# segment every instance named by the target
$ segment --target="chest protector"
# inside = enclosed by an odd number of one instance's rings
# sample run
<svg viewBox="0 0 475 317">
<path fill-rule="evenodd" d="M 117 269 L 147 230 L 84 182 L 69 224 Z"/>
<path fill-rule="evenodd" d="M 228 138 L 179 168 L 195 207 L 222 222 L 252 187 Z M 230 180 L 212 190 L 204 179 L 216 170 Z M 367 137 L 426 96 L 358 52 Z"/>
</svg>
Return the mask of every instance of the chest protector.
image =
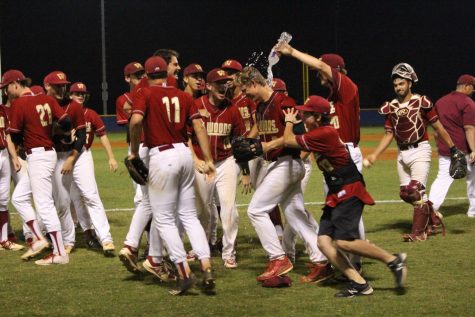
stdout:
<svg viewBox="0 0 475 317">
<path fill-rule="evenodd" d="M 432 107 L 432 103 L 424 96 L 414 95 L 409 101 L 407 105 L 401 105 L 395 98 L 392 102 L 387 102 L 379 109 L 379 113 L 388 116 L 391 121 L 394 130 L 393 132 L 398 144 L 413 144 L 420 140 L 424 135 L 426 131 L 426 123 L 422 115 L 424 111 L 429 111 Z"/>
</svg>

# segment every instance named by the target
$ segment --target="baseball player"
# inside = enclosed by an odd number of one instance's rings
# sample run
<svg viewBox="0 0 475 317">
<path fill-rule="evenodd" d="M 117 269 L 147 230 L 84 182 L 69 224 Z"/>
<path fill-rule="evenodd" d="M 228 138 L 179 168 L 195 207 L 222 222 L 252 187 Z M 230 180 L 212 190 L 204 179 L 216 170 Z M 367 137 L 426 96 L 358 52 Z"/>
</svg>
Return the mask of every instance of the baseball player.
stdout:
<svg viewBox="0 0 475 317">
<path fill-rule="evenodd" d="M 468 171 L 466 179 L 467 187 L 467 194 L 469 201 L 469 208 L 467 212 L 468 217 L 475 218 L 475 170 L 472 165 L 475 161 L 475 104 L 471 97 L 474 91 L 475 83 L 475 78 L 471 75 L 466 74 L 460 76 L 457 81 L 456 90 L 440 98 L 435 104 L 435 108 L 439 117 L 440 121 L 454 142 L 456 147 L 466 154 L 468 163 Z M 451 154 L 449 149 L 444 142 L 440 138 L 436 138 L 439 157 L 439 170 L 436 178 L 430 188 L 429 200 L 432 201 L 434 210 L 439 211 L 440 207 L 443 203 L 449 189 L 454 179 L 449 174 L 450 158 Z"/>
<path fill-rule="evenodd" d="M 317 236 L 316 229 L 310 221 L 305 211 L 301 186 L 301 181 L 304 176 L 304 167 L 300 157 L 300 150 L 284 147 L 283 135 L 285 122 L 282 110 L 295 107 L 295 102 L 284 94 L 272 91 L 259 71 L 252 67 L 246 67 L 238 76 L 238 82 L 242 91 L 257 102 L 256 119 L 265 159 L 271 161 L 260 184 L 255 191 L 248 208 L 248 215 L 269 258 L 269 263 L 265 272 L 257 277 L 257 281 L 262 281 L 285 274 L 293 269 L 293 265 L 286 255 L 280 243 L 275 229 L 268 214 L 279 203 L 285 214 L 287 221 L 294 231 L 302 237 L 309 251 L 312 262 L 316 263 L 326 260 L 316 245 Z"/>
<path fill-rule="evenodd" d="M 11 134 L 12 140 L 15 144 L 23 144 L 27 157 L 31 188 L 38 214 L 42 220 L 51 238 L 53 245 L 53 252 L 44 258 L 35 262 L 39 265 L 64 264 L 69 263 L 69 258 L 64 248 L 61 230 L 61 226 L 52 196 L 53 190 L 52 180 L 57 158 L 53 145 L 52 136 L 53 120 L 57 120 L 60 127 L 64 132 L 65 143 L 71 140 L 71 120 L 54 98 L 43 95 L 33 95 L 26 85 L 27 81 L 23 73 L 17 70 L 11 70 L 3 74 L 1 88 L 7 89 L 8 95 L 18 99 L 13 100 L 12 106 L 9 130 Z M 34 242 L 30 249 L 34 252 L 48 245 L 44 238 Z M 40 238 L 38 224 L 34 221 L 28 225 L 36 236 Z"/>
<path fill-rule="evenodd" d="M 132 93 L 136 85 L 144 78 L 145 74 L 144 69 L 141 63 L 137 62 L 132 62 L 127 64 L 124 68 L 124 80 L 128 83 L 129 87 L 129 91 L 123 94 L 116 99 L 116 122 L 117 124 L 126 128 L 127 142 L 129 145 L 130 139 L 128 125 L 129 119 L 131 114 L 132 100 Z M 142 198 L 141 186 L 136 186 L 138 185 L 133 181 L 134 189 L 135 189 L 134 202 L 136 208 L 140 202 Z"/>
<path fill-rule="evenodd" d="M 70 196 L 78 217 L 79 222 L 83 230 L 88 246 L 95 246 L 95 236 L 96 234 L 101 246 L 112 243 L 112 238 L 109 223 L 102 202 L 100 198 L 94 173 L 94 162 L 90 149 L 94 140 L 94 133 L 98 136 L 107 154 L 109 167 L 112 172 L 116 171 L 118 167 L 108 137 L 107 137 L 104 124 L 98 114 L 93 110 L 85 106 L 85 104 L 89 96 L 86 85 L 80 82 L 76 82 L 70 86 L 70 98 L 74 101 L 83 106 L 83 110 L 86 128 L 86 141 L 83 150 L 74 167 L 81 176 L 74 180 L 71 185 L 71 192 Z"/>
<path fill-rule="evenodd" d="M 284 110 L 285 118 L 284 145 L 290 148 L 301 149 L 315 153 L 318 168 L 322 171 L 329 189 L 327 195 L 318 233 L 318 246 L 326 256 L 350 281 L 347 287 L 334 295 L 338 297 L 353 297 L 359 295 L 369 295 L 373 293 L 373 289 L 367 282 L 349 262 L 346 256 L 341 251 L 355 253 L 386 263 L 395 276 L 397 289 L 403 291 L 407 272 L 405 253 L 393 255 L 364 239 L 359 239 L 359 222 L 365 204 L 372 205 L 374 201 L 365 188 L 363 177 L 352 160 L 348 149 L 341 139 L 336 129 L 331 126 L 331 107 L 329 102 L 320 96 L 310 96 L 304 105 Z M 302 135 L 295 135 L 292 128 L 297 122 L 297 110 L 302 112 L 304 122 L 308 131 Z"/>
<path fill-rule="evenodd" d="M 205 73 L 200 64 L 192 63 L 185 68 L 183 73 L 184 91 L 189 94 L 195 99 L 196 99 L 206 94 L 205 77 L 204 79 Z"/>
<path fill-rule="evenodd" d="M 69 82 L 65 73 L 61 71 L 54 71 L 45 76 L 43 83 L 48 96 L 55 98 L 71 119 L 74 136 L 68 144 L 61 139 L 62 131 L 58 130 L 54 132 L 55 149 L 58 157 L 55 170 L 53 176 L 53 194 L 55 203 L 61 223 L 63 238 L 66 250 L 68 254 L 73 250 L 75 242 L 75 226 L 71 214 L 70 203 L 70 190 L 73 179 L 76 183 L 79 177 L 81 177 L 79 169 L 75 171 L 74 166 L 77 162 L 86 140 L 85 121 L 82 106 L 66 97 L 66 86 Z"/>
<path fill-rule="evenodd" d="M 16 172 L 11 174 L 13 182 L 15 187 L 13 191 L 11 200 L 13 205 L 19 214 L 23 221 L 23 233 L 26 241 L 29 247 L 26 253 L 21 256 L 22 260 L 27 260 L 39 254 L 49 246 L 43 234 L 46 230 L 43 224 L 34 209 L 29 175 L 28 172 L 28 165 L 26 161 L 26 154 L 22 146 L 18 146 L 18 150 L 19 156 L 16 157 L 21 165 L 21 167 L 19 171 L 12 160 L 11 170 L 16 170 Z M 5 112 L 8 119 L 11 117 L 11 98 L 15 96 L 8 96 L 7 103 L 2 107 Z"/>
<path fill-rule="evenodd" d="M 38 85 L 35 85 L 30 87 L 31 92 L 35 95 L 46 94 L 43 87 Z"/>
<path fill-rule="evenodd" d="M 400 181 L 400 198 L 414 207 L 413 220 L 411 233 L 403 235 L 404 241 L 410 242 L 427 240 L 427 235 L 426 231 L 430 217 L 436 219 L 435 225 L 440 224 L 439 216 L 434 213 L 432 202 L 428 199 L 425 191 L 431 158 L 431 147 L 428 140 L 427 122 L 429 122 L 442 140 L 452 151 L 456 150 L 452 140 L 440 122 L 431 102 L 427 97 L 412 93 L 412 87 L 419 81 L 413 67 L 406 63 L 400 63 L 394 66 L 391 75 L 396 98 L 389 102 L 385 102 L 378 112 L 385 116 L 385 134 L 378 145 L 374 152 L 366 157 L 365 164 L 368 168 L 375 162 L 377 158 L 390 144 L 395 137 L 398 147 L 397 167 Z"/>
<path fill-rule="evenodd" d="M 202 167 L 205 163 L 204 156 L 196 139 L 192 140 L 195 165 L 195 179 L 197 190 L 203 210 L 211 219 L 217 214 L 214 208 L 214 193 L 216 192 L 219 199 L 221 221 L 223 229 L 223 239 L 222 258 L 226 268 L 237 268 L 235 242 L 238 231 L 238 214 L 236 204 L 236 197 L 237 177 L 240 171 L 232 155 L 231 146 L 231 138 L 246 135 L 246 127 L 236 104 L 232 103 L 226 94 L 228 90 L 229 83 L 232 79 L 224 70 L 216 68 L 207 73 L 207 86 L 208 94 L 194 101 L 207 130 L 211 152 L 216 168 L 216 177 L 212 183 L 207 182 L 202 176 Z M 242 177 L 248 179 L 243 182 L 250 183 L 248 174 Z M 209 222 L 215 224 L 216 218 Z"/>
<path fill-rule="evenodd" d="M 334 54 L 325 54 L 318 58 L 312 56 L 304 53 L 284 42 L 280 42 L 273 48 L 280 54 L 291 56 L 312 68 L 317 70 L 317 75 L 320 80 L 321 85 L 330 89 L 330 93 L 327 99 L 330 101 L 332 118 L 332 124 L 349 150 L 352 158 L 361 173 L 363 168 L 361 151 L 358 146 L 360 139 L 360 115 L 359 94 L 357 85 L 347 76 L 347 72 L 344 60 L 340 55 Z M 350 259 L 353 265 L 361 271 L 361 258 L 357 255 L 350 255 Z M 365 234 L 363 220 L 361 219 L 359 227 L 360 239 L 365 239 Z M 327 190 L 325 185 L 325 191 Z"/>
<path fill-rule="evenodd" d="M 0 109 L 0 246 L 2 249 L 16 251 L 24 249 L 22 245 L 17 244 L 9 239 L 9 222 L 10 224 L 8 206 L 10 194 L 10 180 L 11 176 L 10 161 L 9 153 L 11 156 L 11 162 L 14 168 L 15 173 L 21 169 L 21 165 L 19 161 L 8 131 L 9 121 L 3 106 L 1 106 Z M 2 78 L 2 84 L 5 82 Z"/>
<path fill-rule="evenodd" d="M 134 98 L 132 115 L 130 124 L 131 140 L 131 153 L 127 159 L 131 160 L 138 156 L 140 134 L 143 126 L 145 137 L 145 142 L 149 148 L 149 161 L 148 190 L 154 218 L 152 225 L 156 225 L 160 234 L 167 246 L 171 259 L 176 265 L 179 275 L 176 288 L 169 291 L 173 295 L 181 294 L 194 285 L 194 277 L 186 260 L 186 253 L 176 223 L 178 217 L 185 229 L 193 248 L 201 263 L 201 269 L 203 273 L 203 287 L 208 290 L 214 288 L 214 278 L 211 271 L 210 252 L 205 233 L 197 217 L 194 197 L 194 172 L 192 154 L 187 145 L 188 134 L 187 125 L 192 124 L 205 158 L 205 163 L 202 167 L 202 171 L 214 178 L 215 170 L 208 142 L 208 137 L 194 105 L 193 99 L 187 94 L 173 87 L 165 86 L 167 75 L 167 64 L 164 59 L 158 56 L 153 56 L 146 61 L 145 68 L 150 85 L 139 90 Z"/>
</svg>

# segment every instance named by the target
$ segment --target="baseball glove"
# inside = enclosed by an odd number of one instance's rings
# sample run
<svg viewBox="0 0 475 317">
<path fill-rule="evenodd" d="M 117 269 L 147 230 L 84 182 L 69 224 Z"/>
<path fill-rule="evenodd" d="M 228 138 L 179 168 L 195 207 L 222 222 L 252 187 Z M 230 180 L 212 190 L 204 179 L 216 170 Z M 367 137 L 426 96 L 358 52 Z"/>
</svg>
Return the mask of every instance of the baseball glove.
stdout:
<svg viewBox="0 0 475 317">
<path fill-rule="evenodd" d="M 257 139 L 251 138 L 245 138 L 241 136 L 233 139 L 231 144 L 232 146 L 232 151 L 237 163 L 238 162 L 247 162 L 263 154 L 263 150 L 262 148 L 261 141 Z"/>
<path fill-rule="evenodd" d="M 275 276 L 270 278 L 263 281 L 262 284 L 263 287 L 272 288 L 276 288 L 289 287 L 292 285 L 292 281 L 289 276 L 285 275 L 281 276 Z"/>
<path fill-rule="evenodd" d="M 454 147 L 455 148 L 451 148 L 451 161 L 449 169 L 449 173 L 452 178 L 456 179 L 460 179 L 466 177 L 467 173 L 467 162 L 465 156 L 465 154 L 456 148 Z"/>
<path fill-rule="evenodd" d="M 149 171 L 147 167 L 144 163 L 139 157 L 135 157 L 134 159 L 130 160 L 126 157 L 124 160 L 124 163 L 132 179 L 138 184 L 142 185 L 146 185 L 148 179 L 148 175 Z"/>
</svg>

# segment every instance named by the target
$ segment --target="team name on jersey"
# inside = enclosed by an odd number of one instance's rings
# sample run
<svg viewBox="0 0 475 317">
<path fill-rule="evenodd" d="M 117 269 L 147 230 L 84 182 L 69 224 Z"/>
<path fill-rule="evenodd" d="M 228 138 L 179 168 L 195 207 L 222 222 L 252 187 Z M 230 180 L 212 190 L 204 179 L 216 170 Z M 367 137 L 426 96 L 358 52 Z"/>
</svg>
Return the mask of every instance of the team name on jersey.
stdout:
<svg viewBox="0 0 475 317">
<path fill-rule="evenodd" d="M 91 127 L 91 122 L 87 122 L 85 123 L 86 129 L 86 133 L 92 132 L 91 131 L 92 128 Z"/>
<path fill-rule="evenodd" d="M 263 120 L 258 122 L 258 129 L 260 134 L 274 134 L 279 132 L 279 131 L 276 126 L 275 120 Z"/>
<path fill-rule="evenodd" d="M 232 129 L 232 124 L 228 123 L 210 122 L 206 122 L 206 126 L 208 135 L 221 136 L 226 136 L 230 134 Z"/>
</svg>

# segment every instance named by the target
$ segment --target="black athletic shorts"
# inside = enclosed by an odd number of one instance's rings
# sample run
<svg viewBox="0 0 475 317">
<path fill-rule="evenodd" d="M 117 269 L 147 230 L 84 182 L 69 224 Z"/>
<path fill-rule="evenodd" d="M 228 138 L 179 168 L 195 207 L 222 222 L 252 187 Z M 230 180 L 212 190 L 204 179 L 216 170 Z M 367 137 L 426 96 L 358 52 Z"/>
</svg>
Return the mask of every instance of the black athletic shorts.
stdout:
<svg viewBox="0 0 475 317">
<path fill-rule="evenodd" d="M 318 235 L 327 235 L 331 237 L 335 240 L 352 240 L 359 239 L 359 223 L 363 211 L 364 203 L 356 197 L 352 197 L 340 203 L 334 208 L 327 206 L 323 207 L 323 213 L 320 219 L 319 230 Z"/>
</svg>

